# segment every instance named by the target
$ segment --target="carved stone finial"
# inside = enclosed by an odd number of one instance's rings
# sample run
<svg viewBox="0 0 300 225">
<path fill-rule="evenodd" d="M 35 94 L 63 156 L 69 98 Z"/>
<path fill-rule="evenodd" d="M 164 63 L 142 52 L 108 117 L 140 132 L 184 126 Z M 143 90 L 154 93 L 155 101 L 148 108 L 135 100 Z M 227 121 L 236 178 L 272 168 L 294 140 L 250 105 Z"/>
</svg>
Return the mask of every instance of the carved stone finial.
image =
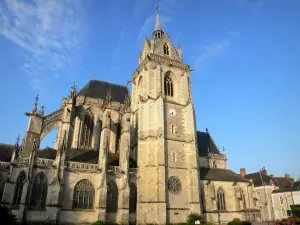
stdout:
<svg viewBox="0 0 300 225">
<path fill-rule="evenodd" d="M 19 145 L 20 135 L 18 135 L 15 145 L 15 150 L 18 150 L 19 149 Z"/>
<path fill-rule="evenodd" d="M 41 106 L 41 108 L 39 112 L 39 115 L 42 117 L 44 117 L 44 106 Z"/>
<path fill-rule="evenodd" d="M 208 128 L 206 128 L 206 132 L 208 133 Z"/>
<path fill-rule="evenodd" d="M 223 154 L 226 155 L 226 150 L 224 146 L 223 147 Z"/>
<path fill-rule="evenodd" d="M 111 103 L 112 96 L 111 87 L 112 86 L 110 86 L 107 93 L 106 98 L 106 103 L 109 104 Z"/>
<path fill-rule="evenodd" d="M 73 82 L 73 84 L 71 88 L 70 97 L 73 98 L 75 97 L 77 93 L 76 86 L 75 82 Z"/>
<path fill-rule="evenodd" d="M 129 95 L 125 95 L 124 104 L 124 108 L 125 112 L 129 112 L 131 107 L 131 100 Z"/>
<path fill-rule="evenodd" d="M 32 114 L 36 114 L 37 113 L 37 109 L 39 97 L 39 95 L 37 95 L 35 99 L 34 105 L 32 109 Z"/>
</svg>

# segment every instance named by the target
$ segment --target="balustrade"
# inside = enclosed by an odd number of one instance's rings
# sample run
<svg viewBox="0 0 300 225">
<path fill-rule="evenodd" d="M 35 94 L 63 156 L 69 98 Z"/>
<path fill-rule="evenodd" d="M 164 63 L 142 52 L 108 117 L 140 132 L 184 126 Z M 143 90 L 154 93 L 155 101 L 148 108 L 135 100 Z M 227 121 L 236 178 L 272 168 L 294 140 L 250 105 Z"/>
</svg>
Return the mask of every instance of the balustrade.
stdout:
<svg viewBox="0 0 300 225">
<path fill-rule="evenodd" d="M 99 172 L 99 165 L 95 164 L 82 163 L 78 162 L 67 161 L 66 163 L 66 167 L 71 170 L 83 172 Z"/>
</svg>

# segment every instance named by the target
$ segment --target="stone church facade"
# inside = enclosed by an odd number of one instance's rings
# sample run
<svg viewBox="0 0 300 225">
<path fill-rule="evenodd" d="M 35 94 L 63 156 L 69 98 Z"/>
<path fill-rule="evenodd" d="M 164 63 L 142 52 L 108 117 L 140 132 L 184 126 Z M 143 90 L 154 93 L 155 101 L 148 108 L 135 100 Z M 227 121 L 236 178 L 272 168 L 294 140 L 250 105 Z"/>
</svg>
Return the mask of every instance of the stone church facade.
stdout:
<svg viewBox="0 0 300 225">
<path fill-rule="evenodd" d="M 27 221 L 39 224 L 46 221 L 59 224 L 84 224 L 101 221 L 123 224 L 166 224 L 186 221 L 187 216 L 191 213 L 200 213 L 209 221 L 216 223 L 224 223 L 236 218 L 244 220 L 259 220 L 259 212 L 254 195 L 252 183 L 228 169 L 226 155 L 220 152 L 208 131 L 200 132 L 196 130 L 195 112 L 193 106 L 190 74 L 192 70 L 183 60 L 181 47 L 175 48 L 167 33 L 163 32 L 157 11 L 155 31 L 150 39 L 145 39 L 143 48 L 139 57 L 139 64 L 132 76 L 132 96 L 127 87 L 93 79 L 80 91 L 73 85 L 69 96 L 63 99 L 60 109 L 47 115 L 42 107 L 38 111 L 38 96 L 32 110 L 26 114 L 29 119 L 28 126 L 21 144 L 17 141 L 16 145 L 0 144 L 0 204 L 10 208 L 20 221 Z M 39 149 L 40 143 L 46 135 L 54 129 L 58 129 L 54 148 Z"/>
</svg>

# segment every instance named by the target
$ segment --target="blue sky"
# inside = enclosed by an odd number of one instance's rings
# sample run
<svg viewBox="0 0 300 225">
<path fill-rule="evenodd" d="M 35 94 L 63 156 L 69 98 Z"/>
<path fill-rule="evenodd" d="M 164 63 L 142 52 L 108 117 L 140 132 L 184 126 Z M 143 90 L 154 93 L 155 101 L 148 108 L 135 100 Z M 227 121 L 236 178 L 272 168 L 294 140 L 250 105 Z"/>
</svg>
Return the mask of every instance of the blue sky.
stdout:
<svg viewBox="0 0 300 225">
<path fill-rule="evenodd" d="M 227 151 L 229 167 L 238 173 L 240 167 L 245 167 L 248 172 L 254 172 L 265 166 L 269 173 L 281 176 L 287 172 L 297 178 L 300 174 L 299 152 L 300 122 L 300 1 L 296 0 L 171 0 L 159 0 L 161 18 L 163 30 L 169 34 L 174 45 L 182 44 L 184 62 L 189 64 L 196 70 L 192 74 L 193 99 L 196 111 L 197 129 L 204 131 L 207 127 L 221 150 L 224 145 Z M 108 0 L 104 1 L 88 0 L 57 0 L 53 1 L 39 0 L 0 0 L 0 7 L 0 98 L 2 106 L 0 112 L 1 123 L 0 142 L 14 143 L 18 134 L 24 135 L 28 120 L 24 113 L 31 110 L 36 93 L 40 93 L 40 104 L 45 106 L 46 115 L 60 107 L 62 97 L 68 96 L 73 80 L 77 83 L 79 89 L 93 78 L 124 84 L 130 79 L 137 66 L 139 53 L 142 47 L 144 37 L 149 37 L 154 29 L 156 0 Z M 43 145 L 52 145 L 53 139 L 45 139 Z"/>
</svg>

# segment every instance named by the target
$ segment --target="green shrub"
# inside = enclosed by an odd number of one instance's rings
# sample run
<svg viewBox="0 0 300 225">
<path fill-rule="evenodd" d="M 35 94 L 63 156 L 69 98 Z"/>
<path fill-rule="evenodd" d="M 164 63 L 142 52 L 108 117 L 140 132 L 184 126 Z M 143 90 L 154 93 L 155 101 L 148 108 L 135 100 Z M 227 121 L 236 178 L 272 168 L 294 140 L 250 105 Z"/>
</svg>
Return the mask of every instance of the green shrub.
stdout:
<svg viewBox="0 0 300 225">
<path fill-rule="evenodd" d="M 292 207 L 291 211 L 293 216 L 293 217 L 300 218 L 300 207 Z"/>
<path fill-rule="evenodd" d="M 99 221 L 95 222 L 90 225 L 105 225 L 105 222 Z"/>
<path fill-rule="evenodd" d="M 201 224 L 203 223 L 202 216 L 199 214 L 195 213 L 191 213 L 188 217 L 186 224 L 190 225 L 194 225 L 197 220 L 199 220 Z"/>
<path fill-rule="evenodd" d="M 228 225 L 242 225 L 242 221 L 238 218 L 234 218 L 231 222 L 228 223 Z"/>
<path fill-rule="evenodd" d="M 16 223 L 16 217 L 11 211 L 11 210 L 5 207 L 0 206 L 0 212 L 1 224 L 4 223 L 2 224 L 9 225 L 15 225 Z"/>
</svg>

